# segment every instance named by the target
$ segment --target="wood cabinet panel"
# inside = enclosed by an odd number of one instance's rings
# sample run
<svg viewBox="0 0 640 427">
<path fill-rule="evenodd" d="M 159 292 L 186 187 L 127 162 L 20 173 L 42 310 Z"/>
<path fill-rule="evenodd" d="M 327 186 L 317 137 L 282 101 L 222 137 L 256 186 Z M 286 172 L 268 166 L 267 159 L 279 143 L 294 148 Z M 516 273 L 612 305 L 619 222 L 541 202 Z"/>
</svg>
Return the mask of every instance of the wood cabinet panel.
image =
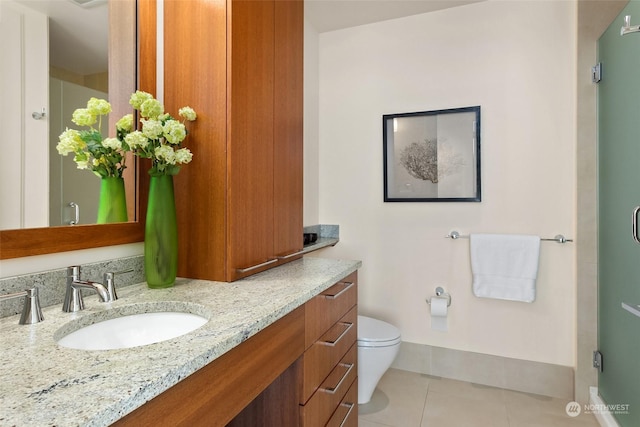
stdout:
<svg viewBox="0 0 640 427">
<path fill-rule="evenodd" d="M 336 323 L 309 348 L 305 352 L 300 362 L 300 368 L 302 372 L 301 378 L 300 404 L 306 403 L 322 382 L 340 361 L 345 354 L 357 340 L 357 308 L 353 307 L 347 314 Z"/>
<path fill-rule="evenodd" d="M 226 426 L 229 427 L 251 427 L 262 426 L 297 427 L 300 421 L 299 412 L 296 382 L 297 382 L 297 362 L 296 362 L 282 374 L 278 378 Z"/>
<path fill-rule="evenodd" d="M 234 280 L 242 276 L 236 270 L 265 262 L 274 255 L 273 244 L 273 198 L 274 192 L 273 169 L 274 148 L 273 141 L 274 117 L 274 40 L 275 10 L 273 1 L 232 0 L 231 4 L 230 47 L 229 58 L 230 66 L 229 121 L 228 146 L 229 189 L 228 200 L 228 263 L 227 280 Z"/>
<path fill-rule="evenodd" d="M 326 425 L 326 427 L 358 427 L 358 383 L 355 379 L 341 402 L 336 409 L 336 410 Z"/>
<path fill-rule="evenodd" d="M 304 307 L 300 307 L 195 373 L 188 377 L 117 422 L 117 426 L 165 425 L 178 426 L 205 426 L 210 427 L 226 425 L 290 366 L 294 363 L 303 352 L 304 320 Z"/>
<path fill-rule="evenodd" d="M 301 406 L 301 423 L 306 427 L 324 426 L 330 418 L 344 397 L 350 385 L 356 380 L 357 374 L 357 344 L 353 344 L 351 348 L 321 385 L 320 388 L 304 406 Z"/>
<path fill-rule="evenodd" d="M 301 206 L 303 206 L 303 96 L 303 47 L 304 33 L 303 0 L 298 0 L 275 1 L 275 52 L 274 133 L 274 219 L 273 230 L 275 255 L 284 256 L 300 251 L 303 246 L 303 219 Z"/>
<path fill-rule="evenodd" d="M 319 295 L 310 300 L 306 305 L 307 312 L 305 322 L 305 344 L 307 348 L 317 341 L 325 332 L 351 309 L 357 302 L 357 270 Z"/>
<path fill-rule="evenodd" d="M 188 105 L 195 109 L 198 116 L 197 120 L 188 124 L 189 137 L 184 141 L 193 153 L 193 161 L 182 168 L 179 174 L 174 177 L 179 243 L 178 276 L 224 281 L 226 255 L 227 169 L 226 149 L 227 145 L 227 82 L 226 75 L 227 43 L 226 0 L 190 1 L 187 8 L 183 0 L 164 0 L 164 15 L 165 34 L 164 41 L 165 109 L 175 115 L 180 107 Z"/>
<path fill-rule="evenodd" d="M 187 143 L 194 155 L 193 160 L 175 177 L 179 238 L 178 275 L 201 279 L 233 281 L 295 259 L 278 260 L 277 256 L 288 255 L 302 249 L 302 136 L 303 0 L 192 0 L 186 8 L 182 0 L 166 0 L 165 7 L 165 50 L 165 88 L 165 107 L 174 114 L 179 106 L 190 105 L 198 114 L 198 119 L 189 125 L 190 134 Z M 270 261 L 268 266 L 239 271 Z"/>
</svg>

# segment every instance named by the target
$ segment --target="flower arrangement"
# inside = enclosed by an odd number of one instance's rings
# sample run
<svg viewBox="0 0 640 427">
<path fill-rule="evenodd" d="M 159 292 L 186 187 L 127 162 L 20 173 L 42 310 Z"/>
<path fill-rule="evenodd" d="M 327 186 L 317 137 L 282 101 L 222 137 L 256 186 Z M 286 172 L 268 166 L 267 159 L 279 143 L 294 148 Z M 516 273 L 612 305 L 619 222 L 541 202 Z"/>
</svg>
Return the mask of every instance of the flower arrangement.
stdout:
<svg viewBox="0 0 640 427">
<path fill-rule="evenodd" d="M 59 136 L 59 142 L 56 146 L 58 153 L 65 156 L 74 152 L 74 159 L 79 169 L 88 169 L 101 178 L 112 177 L 121 177 L 125 167 L 125 153 L 129 148 L 117 138 L 103 138 L 101 133 L 102 117 L 108 115 L 111 111 L 111 105 L 105 100 L 91 97 L 86 108 L 77 109 L 73 112 L 72 121 L 79 126 L 86 126 L 90 129 L 83 130 L 67 129 Z M 97 124 L 97 128 L 93 126 Z"/>
<path fill-rule="evenodd" d="M 178 121 L 164 111 L 164 106 L 150 94 L 142 91 L 137 91 L 131 96 L 129 104 L 140 113 L 141 130 L 134 130 L 133 114 L 124 115 L 116 124 L 117 138 L 103 138 L 101 133 L 102 117 L 107 115 L 113 110 L 107 100 L 92 98 L 88 101 L 86 108 L 75 109 L 71 120 L 79 126 L 88 126 L 88 130 L 67 129 L 61 134 L 56 148 L 61 155 L 74 154 L 74 159 L 79 169 L 88 169 L 101 178 L 112 177 L 121 177 L 125 168 L 126 152 L 130 151 L 139 157 L 152 159 L 152 166 L 149 172 L 152 176 L 163 175 L 175 175 L 180 171 L 180 166 L 189 163 L 192 159 L 192 151 L 181 146 L 187 134 L 184 122 L 196 120 L 195 110 L 187 106 L 179 109 L 179 116 L 184 120 Z"/>
<path fill-rule="evenodd" d="M 168 175 L 175 175 L 179 172 L 181 165 L 191 162 L 193 155 L 189 149 L 181 146 L 187 134 L 185 121 L 194 121 L 197 117 L 196 113 L 192 108 L 187 106 L 179 109 L 178 115 L 182 118 L 182 121 L 177 120 L 164 111 L 163 105 L 147 92 L 137 91 L 131 96 L 129 104 L 140 113 L 141 130 L 133 130 L 133 114 L 125 115 L 116 125 L 119 139 L 136 155 L 142 158 L 148 158 L 152 160 L 152 166 L 149 172 L 151 176 Z"/>
</svg>

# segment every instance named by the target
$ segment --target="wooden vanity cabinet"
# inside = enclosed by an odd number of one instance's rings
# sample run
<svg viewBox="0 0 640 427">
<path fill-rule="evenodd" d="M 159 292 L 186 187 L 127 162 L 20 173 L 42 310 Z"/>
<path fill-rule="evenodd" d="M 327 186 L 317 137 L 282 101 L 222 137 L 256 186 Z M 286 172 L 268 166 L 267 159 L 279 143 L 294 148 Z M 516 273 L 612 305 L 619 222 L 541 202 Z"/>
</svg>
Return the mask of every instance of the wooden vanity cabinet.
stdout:
<svg viewBox="0 0 640 427">
<path fill-rule="evenodd" d="M 304 305 L 295 310 L 193 374 L 183 380 L 118 421 L 114 426 L 201 426 L 212 427 L 230 425 L 251 425 L 278 426 L 290 419 L 292 427 L 297 425 L 297 392 L 298 374 L 297 361 L 304 348 Z"/>
<path fill-rule="evenodd" d="M 187 144 L 194 154 L 192 162 L 182 168 L 175 178 L 179 239 L 179 266 L 178 275 L 218 281 L 233 281 L 295 259 L 300 256 L 285 257 L 302 250 L 302 176 L 303 7 L 303 0 L 191 0 L 187 8 L 181 0 L 165 0 L 165 107 L 171 113 L 188 104 L 197 111 L 198 119 L 189 125 Z"/>
<path fill-rule="evenodd" d="M 299 395 L 301 425 L 311 427 L 324 426 L 328 423 L 339 425 L 357 425 L 357 272 L 354 272 L 325 291 L 307 302 L 305 306 L 305 351 L 298 363 L 300 388 Z"/>
<path fill-rule="evenodd" d="M 357 398 L 357 275 L 356 271 L 284 317 L 116 422 L 115 426 L 223 426 L 305 427 L 328 426 L 356 427 L 358 419 Z"/>
</svg>

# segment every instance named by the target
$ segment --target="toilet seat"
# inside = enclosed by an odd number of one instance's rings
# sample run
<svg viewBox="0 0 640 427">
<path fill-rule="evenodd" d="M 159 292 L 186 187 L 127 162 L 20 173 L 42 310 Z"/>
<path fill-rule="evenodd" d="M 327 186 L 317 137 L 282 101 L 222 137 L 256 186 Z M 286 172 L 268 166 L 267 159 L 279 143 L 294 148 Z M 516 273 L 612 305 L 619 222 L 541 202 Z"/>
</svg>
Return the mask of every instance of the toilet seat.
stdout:
<svg viewBox="0 0 640 427">
<path fill-rule="evenodd" d="M 399 344 L 401 340 L 401 336 L 400 332 L 397 328 L 390 324 L 380 320 L 358 315 L 358 324 L 357 343 L 358 347 L 387 347 Z"/>
</svg>

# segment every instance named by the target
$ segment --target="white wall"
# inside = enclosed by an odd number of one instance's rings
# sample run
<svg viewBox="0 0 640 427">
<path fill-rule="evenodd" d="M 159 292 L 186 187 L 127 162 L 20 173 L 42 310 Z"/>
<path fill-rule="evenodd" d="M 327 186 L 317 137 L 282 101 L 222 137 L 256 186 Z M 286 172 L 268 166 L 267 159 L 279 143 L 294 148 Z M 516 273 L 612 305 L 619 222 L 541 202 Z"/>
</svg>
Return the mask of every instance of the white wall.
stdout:
<svg viewBox="0 0 640 427">
<path fill-rule="evenodd" d="M 400 328 L 404 341 L 569 366 L 575 366 L 576 273 L 574 244 L 542 243 L 537 298 L 532 304 L 475 298 L 472 293 L 467 239 L 455 241 L 443 238 L 453 228 L 464 234 L 475 232 L 535 234 L 550 238 L 559 232 L 573 238 L 575 232 L 576 68 L 576 3 L 569 1 L 490 1 L 452 9 L 321 34 L 319 38 L 319 222 L 340 225 L 340 244 L 320 255 L 361 259 L 359 311 L 391 322 Z M 474 105 L 482 107 L 482 181 L 483 199 L 481 203 L 383 203 L 382 148 L 382 114 L 464 107 Z M 452 294 L 448 332 L 431 331 L 427 299 L 439 284 Z"/>
<path fill-rule="evenodd" d="M 0 77 L 0 127 L 2 131 L 0 142 L 0 201 L 0 229 L 48 226 L 48 165 L 48 117 L 36 121 L 32 116 L 33 112 L 49 111 L 48 96 L 48 23 L 47 16 L 11 1 L 3 0 L 0 4 Z"/>
</svg>

